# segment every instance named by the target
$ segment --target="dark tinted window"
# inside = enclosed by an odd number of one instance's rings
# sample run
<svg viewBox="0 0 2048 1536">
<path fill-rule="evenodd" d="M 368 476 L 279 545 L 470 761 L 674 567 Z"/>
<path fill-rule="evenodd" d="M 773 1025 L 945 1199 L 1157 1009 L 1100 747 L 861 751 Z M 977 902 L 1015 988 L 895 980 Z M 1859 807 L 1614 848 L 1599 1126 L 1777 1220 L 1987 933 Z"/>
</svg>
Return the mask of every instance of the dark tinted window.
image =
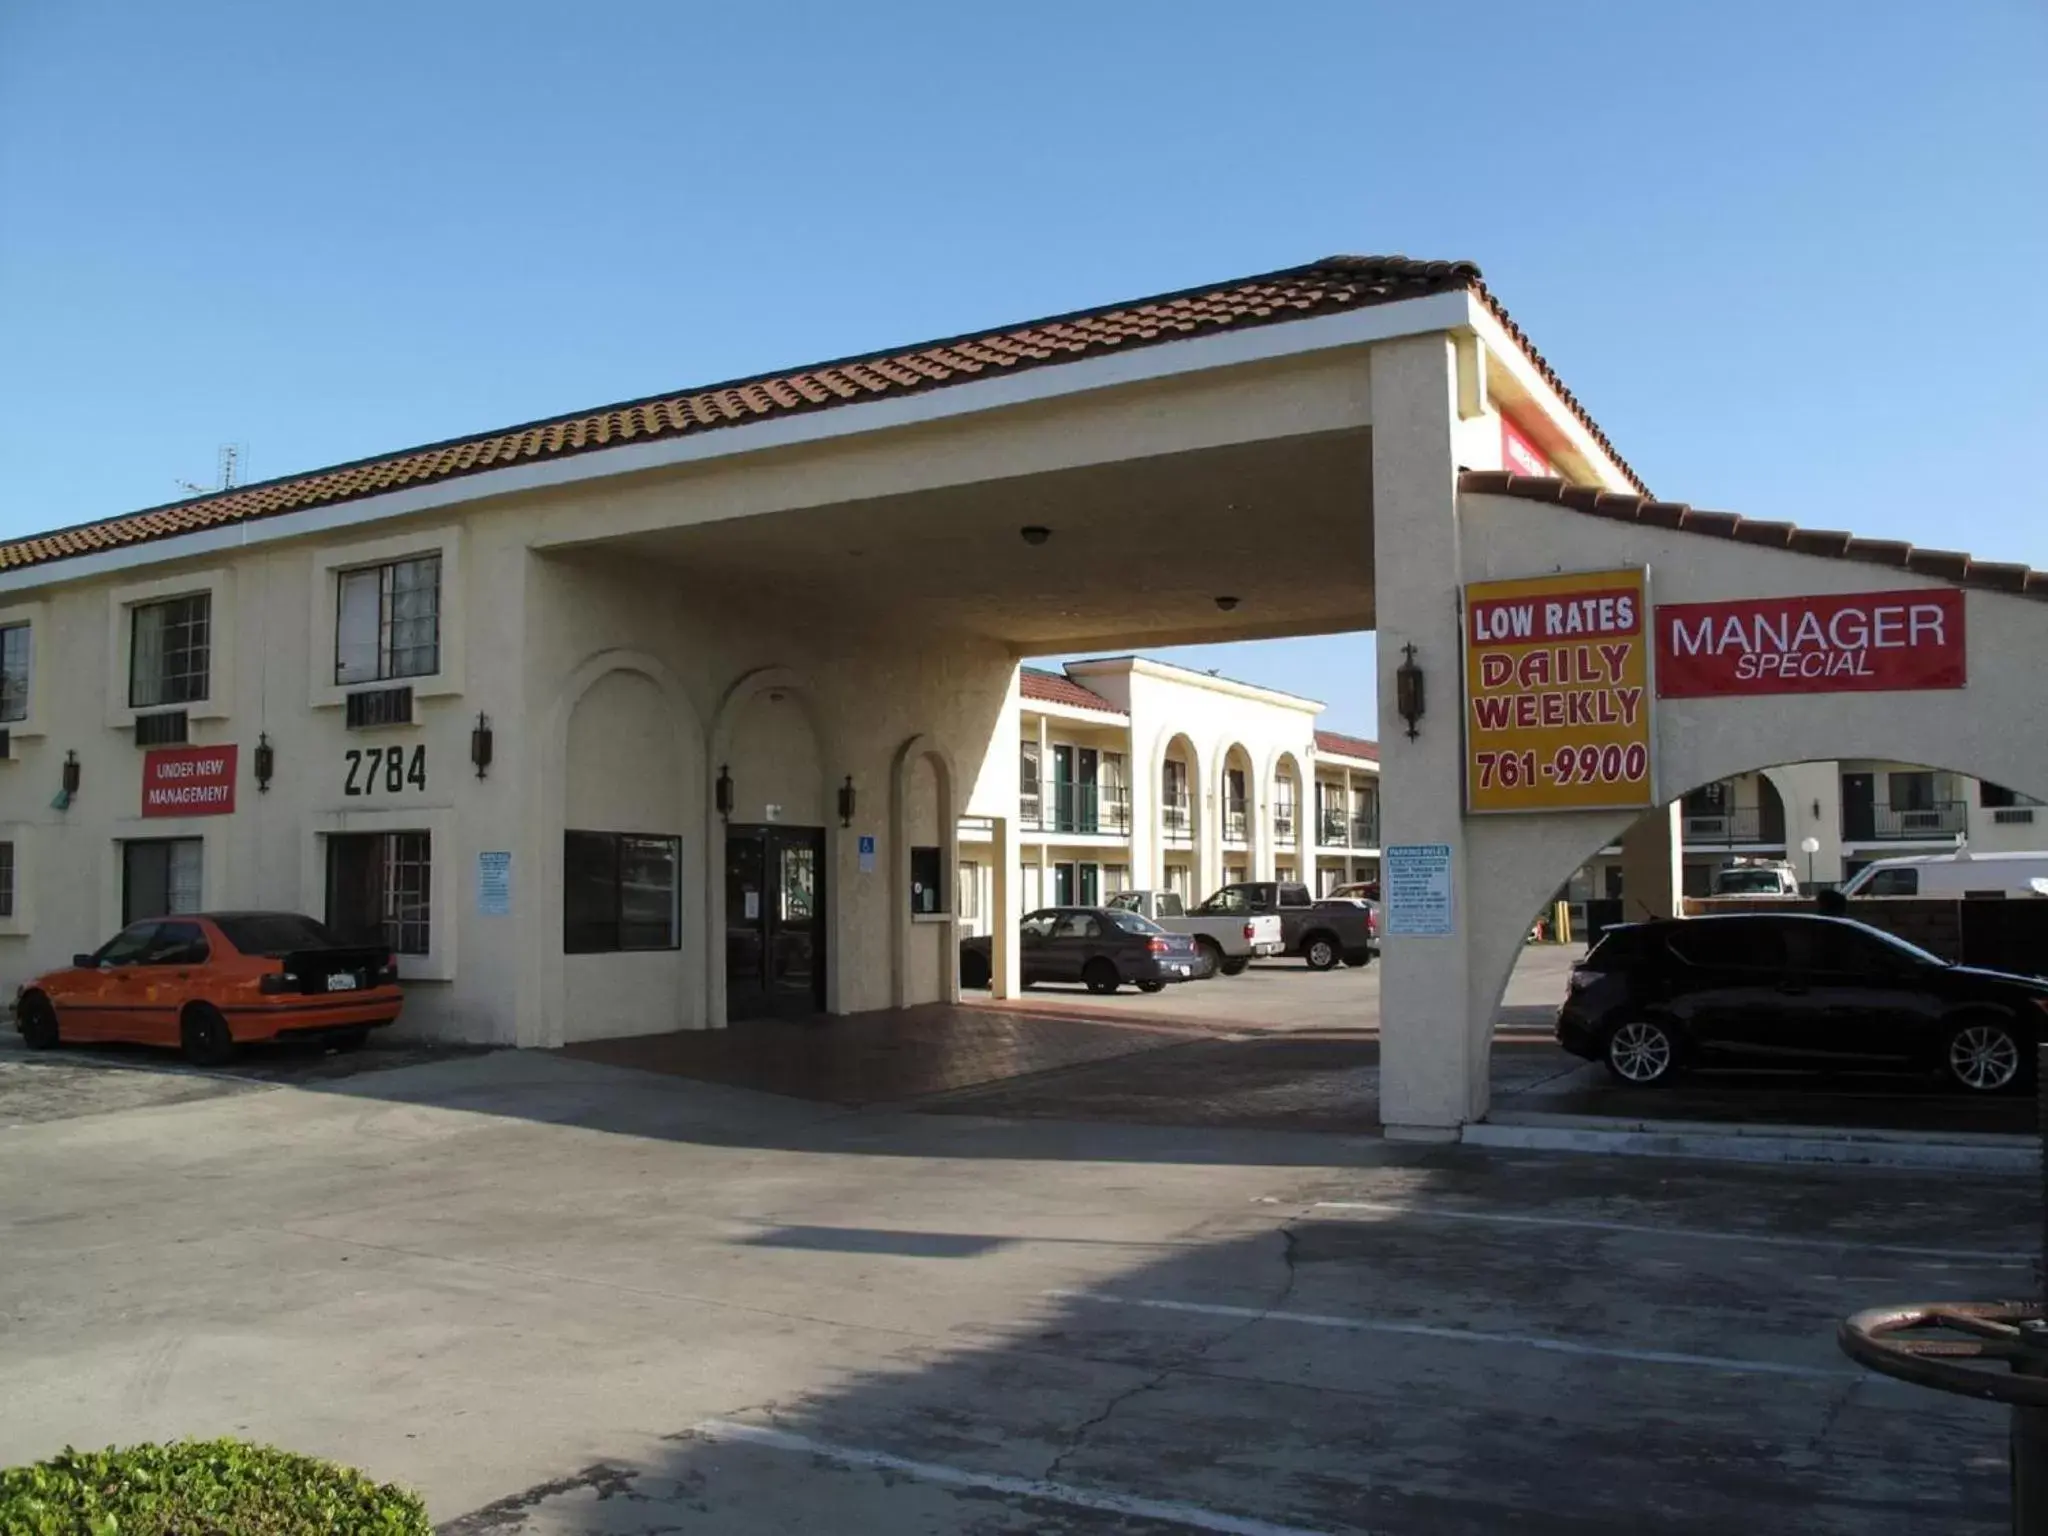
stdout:
<svg viewBox="0 0 2048 1536">
<path fill-rule="evenodd" d="M 216 925 L 238 952 L 253 956 L 280 956 L 296 950 L 336 947 L 340 942 L 319 922 L 303 915 L 284 913 L 236 914 L 215 918 Z"/>
<path fill-rule="evenodd" d="M 1676 924 L 1667 936 L 1668 947 L 1682 960 L 1694 966 L 1722 969 L 1768 970 L 1783 968 L 1787 959 L 1787 947 L 1782 925 L 1776 922 L 1707 918 Z"/>
<path fill-rule="evenodd" d="M 159 925 L 154 922 L 143 922 L 129 926 L 103 946 L 96 956 L 98 963 L 112 965 L 134 964 L 150 948 Z"/>
<path fill-rule="evenodd" d="M 158 924 L 155 935 L 139 963 L 159 965 L 197 965 L 209 960 L 210 949 L 203 932 L 196 923 L 168 921 Z"/>
<path fill-rule="evenodd" d="M 1800 926 L 1797 937 L 1805 946 L 1809 964 L 1818 970 L 1859 976 L 1892 975 L 1905 968 L 1910 952 L 1902 946 L 1896 946 L 1874 932 L 1845 924 L 1814 923 Z"/>
<path fill-rule="evenodd" d="M 1250 910 L 1245 890 L 1238 888 L 1227 888 L 1214 894 L 1196 909 L 1198 914 L 1215 915 L 1243 914 Z"/>
<path fill-rule="evenodd" d="M 678 888 L 679 838 L 570 830 L 565 833 L 564 892 L 564 950 L 576 954 L 668 949 L 679 947 Z"/>
<path fill-rule="evenodd" d="M 1303 885 L 1284 884 L 1278 887 L 1278 904 L 1284 906 L 1304 906 L 1312 904 L 1313 899 L 1307 887 Z"/>
<path fill-rule="evenodd" d="M 1919 871 L 1912 866 L 1878 869 L 1857 894 L 1872 896 L 1917 896 L 1919 889 Z"/>
<path fill-rule="evenodd" d="M 1602 971 L 1619 971 L 1637 963 L 1653 950 L 1654 933 L 1632 926 L 1618 926 L 1608 929 L 1589 951 L 1584 962 L 1584 968 Z"/>
<path fill-rule="evenodd" d="M 1151 935 L 1165 932 L 1157 924 L 1136 913 L 1125 911 L 1114 911 L 1108 919 L 1118 928 L 1129 933 Z"/>
</svg>

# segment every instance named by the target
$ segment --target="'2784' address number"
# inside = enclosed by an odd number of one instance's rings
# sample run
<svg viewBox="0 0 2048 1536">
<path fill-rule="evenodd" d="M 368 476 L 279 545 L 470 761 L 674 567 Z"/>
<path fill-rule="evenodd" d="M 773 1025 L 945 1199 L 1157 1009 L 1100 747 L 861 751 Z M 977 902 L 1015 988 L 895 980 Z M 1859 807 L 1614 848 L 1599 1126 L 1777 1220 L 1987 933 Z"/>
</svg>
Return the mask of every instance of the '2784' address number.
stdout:
<svg viewBox="0 0 2048 1536">
<path fill-rule="evenodd" d="M 396 794 L 409 787 L 424 791 L 426 787 L 426 759 L 424 743 L 412 748 L 409 759 L 405 748 L 400 746 L 350 749 L 345 753 L 346 770 L 343 793 L 351 798 L 383 791 Z"/>
</svg>

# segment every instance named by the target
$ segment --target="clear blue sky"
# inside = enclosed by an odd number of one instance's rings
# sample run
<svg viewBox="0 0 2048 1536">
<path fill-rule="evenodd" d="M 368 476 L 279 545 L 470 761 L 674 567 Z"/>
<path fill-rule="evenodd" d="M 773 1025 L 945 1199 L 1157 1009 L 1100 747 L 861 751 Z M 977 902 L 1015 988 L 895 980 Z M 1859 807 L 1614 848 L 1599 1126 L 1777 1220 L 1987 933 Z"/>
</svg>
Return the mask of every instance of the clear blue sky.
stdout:
<svg viewBox="0 0 2048 1536">
<path fill-rule="evenodd" d="M 246 442 L 258 478 L 617 399 L 1355 251 L 1470 258 L 1657 492 L 1718 508 L 2048 564 L 2041 345 L 2048 313 L 2048 9 L 2028 0 L 1903 3 L 1327 5 L 1278 12 L 1202 3 L 579 8 L 518 3 L 0 3 L 0 535 L 153 506 L 212 476 L 219 443 Z M 1370 640 L 1359 636 L 1210 650 L 1179 659 L 1329 700 L 1333 726 L 1371 728 Z"/>
</svg>

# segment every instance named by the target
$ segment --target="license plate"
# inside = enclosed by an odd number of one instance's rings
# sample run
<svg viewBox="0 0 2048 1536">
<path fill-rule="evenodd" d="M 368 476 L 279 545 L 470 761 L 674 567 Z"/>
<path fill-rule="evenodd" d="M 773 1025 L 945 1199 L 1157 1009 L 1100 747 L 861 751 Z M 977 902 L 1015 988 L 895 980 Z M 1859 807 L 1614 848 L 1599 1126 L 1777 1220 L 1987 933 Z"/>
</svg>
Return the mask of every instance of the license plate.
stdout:
<svg viewBox="0 0 2048 1536">
<path fill-rule="evenodd" d="M 1177 975 L 1184 977 L 1190 974 L 1190 966 L 1177 964 L 1172 967 L 1173 972 Z"/>
<path fill-rule="evenodd" d="M 326 987 L 329 992 L 356 990 L 361 984 L 357 975 L 353 973 L 330 973 L 326 980 Z"/>
</svg>

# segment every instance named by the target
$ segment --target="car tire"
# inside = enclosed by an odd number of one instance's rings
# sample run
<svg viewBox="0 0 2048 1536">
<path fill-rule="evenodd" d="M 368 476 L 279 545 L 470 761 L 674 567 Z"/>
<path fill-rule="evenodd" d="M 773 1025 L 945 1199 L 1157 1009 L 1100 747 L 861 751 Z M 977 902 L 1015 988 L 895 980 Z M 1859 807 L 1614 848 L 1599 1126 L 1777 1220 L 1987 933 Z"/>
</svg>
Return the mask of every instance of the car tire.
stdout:
<svg viewBox="0 0 2048 1536">
<path fill-rule="evenodd" d="M 1964 1017 L 1944 1033 L 1940 1053 L 1941 1070 L 1947 1083 L 1972 1094 L 1991 1094 L 2011 1091 L 2022 1086 L 2027 1078 L 2028 1050 L 2014 1026 L 2003 1017 L 1987 1014 Z"/>
<path fill-rule="evenodd" d="M 1082 979 L 1089 992 L 1099 995 L 1109 995 L 1115 993 L 1121 985 L 1121 979 L 1113 962 L 1099 957 L 1088 962 L 1082 971 Z"/>
<path fill-rule="evenodd" d="M 1249 959 L 1245 957 L 1234 957 L 1219 962 L 1222 975 L 1234 977 L 1242 974 L 1249 966 Z"/>
<path fill-rule="evenodd" d="M 960 964 L 960 985 L 972 989 L 982 989 L 990 986 L 991 974 L 991 961 L 977 952 L 971 951 L 962 957 Z"/>
<path fill-rule="evenodd" d="M 370 1032 L 366 1026 L 341 1030 L 329 1038 L 329 1043 L 334 1050 L 345 1053 L 350 1053 L 362 1050 L 368 1043 Z"/>
<path fill-rule="evenodd" d="M 1681 1054 L 1678 1038 L 1666 1024 L 1653 1019 L 1636 1018 L 1624 1021 L 1609 1034 L 1602 1050 L 1602 1058 L 1611 1076 L 1629 1087 L 1647 1088 L 1668 1083 L 1678 1072 Z"/>
<path fill-rule="evenodd" d="M 1164 990 L 1166 982 L 1154 980 L 1152 981 L 1142 981 L 1136 984 L 1141 992 L 1149 994 L 1155 994 Z"/>
<path fill-rule="evenodd" d="M 47 1050 L 61 1044 L 61 1029 L 55 1009 L 46 997 L 38 992 L 23 999 L 17 1010 L 18 1030 L 27 1048 L 31 1050 Z"/>
<path fill-rule="evenodd" d="M 208 1067 L 223 1065 L 233 1059 L 235 1045 L 224 1017 L 217 1009 L 205 1004 L 194 1004 L 186 1009 L 181 1022 L 181 1046 L 186 1059 L 195 1065 Z"/>
<path fill-rule="evenodd" d="M 1223 958 L 1220 946 L 1212 938 L 1198 937 L 1196 941 L 1199 967 L 1193 979 L 1202 980 L 1212 979 L 1220 972 Z"/>
<path fill-rule="evenodd" d="M 1371 964 L 1373 957 L 1372 951 L 1368 950 L 1346 952 L 1344 962 L 1347 967 L 1354 968 L 1364 968 Z"/>
<path fill-rule="evenodd" d="M 1302 952 L 1308 968 L 1314 971 L 1328 971 L 1334 969 L 1341 959 L 1341 951 L 1335 939 L 1327 933 L 1316 933 L 1307 936 L 1303 941 Z"/>
</svg>

